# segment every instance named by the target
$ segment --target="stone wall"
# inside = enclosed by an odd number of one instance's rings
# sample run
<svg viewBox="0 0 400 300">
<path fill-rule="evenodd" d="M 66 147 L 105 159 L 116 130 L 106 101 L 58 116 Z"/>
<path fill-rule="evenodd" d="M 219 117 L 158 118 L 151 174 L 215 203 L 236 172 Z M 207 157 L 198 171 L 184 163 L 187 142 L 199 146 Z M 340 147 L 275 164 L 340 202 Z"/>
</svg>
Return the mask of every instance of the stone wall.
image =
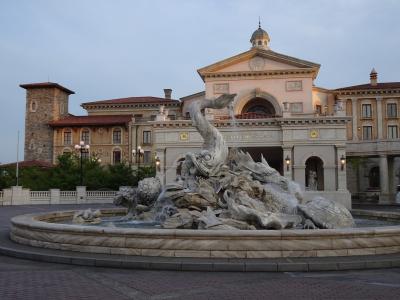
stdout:
<svg viewBox="0 0 400 300">
<path fill-rule="evenodd" d="M 52 87 L 50 88 L 35 88 L 27 90 L 26 101 L 25 126 L 25 145 L 24 160 L 28 161 L 33 160 L 38 160 L 52 162 L 53 156 L 53 130 L 49 127 L 48 123 L 63 117 L 68 114 L 68 94 L 62 90 Z"/>
</svg>

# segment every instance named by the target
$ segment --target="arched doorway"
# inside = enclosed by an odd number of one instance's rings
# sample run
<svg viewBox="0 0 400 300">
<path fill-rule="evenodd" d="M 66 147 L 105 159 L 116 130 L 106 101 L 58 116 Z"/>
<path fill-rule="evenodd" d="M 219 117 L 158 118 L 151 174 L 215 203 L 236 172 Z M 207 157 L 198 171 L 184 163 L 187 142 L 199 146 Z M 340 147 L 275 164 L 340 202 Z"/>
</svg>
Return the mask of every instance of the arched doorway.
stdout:
<svg viewBox="0 0 400 300">
<path fill-rule="evenodd" d="M 240 114 L 240 117 L 245 118 L 262 118 L 273 117 L 276 115 L 276 111 L 274 107 L 271 102 L 266 99 L 259 97 L 255 97 L 248 101 L 243 107 Z"/>
<path fill-rule="evenodd" d="M 185 160 L 185 158 L 180 158 L 177 162 L 176 172 L 176 176 L 177 178 L 181 176 L 182 174 L 182 165 Z"/>
<path fill-rule="evenodd" d="M 306 164 L 305 176 L 306 188 L 309 190 L 324 190 L 324 181 L 323 162 L 319 157 L 313 156 L 309 158 L 308 158 L 305 164 Z"/>
<path fill-rule="evenodd" d="M 369 189 L 379 189 L 380 187 L 380 171 L 378 166 L 374 166 L 376 167 L 371 168 L 368 175 L 369 185 Z"/>
</svg>

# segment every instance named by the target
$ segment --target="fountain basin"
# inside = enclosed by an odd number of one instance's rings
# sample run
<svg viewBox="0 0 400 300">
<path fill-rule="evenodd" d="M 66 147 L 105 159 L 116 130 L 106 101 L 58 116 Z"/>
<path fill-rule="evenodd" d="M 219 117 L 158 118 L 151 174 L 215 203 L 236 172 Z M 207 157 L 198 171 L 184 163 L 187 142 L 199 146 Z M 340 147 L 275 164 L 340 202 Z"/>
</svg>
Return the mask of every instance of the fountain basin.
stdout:
<svg viewBox="0 0 400 300">
<path fill-rule="evenodd" d="M 71 220 L 75 211 L 59 211 L 57 212 L 23 215 L 12 218 L 10 237 L 15 242 L 36 247 L 94 253 L 144 256 L 226 258 L 266 258 L 289 257 L 316 257 L 339 256 L 371 255 L 400 253 L 400 225 L 392 226 L 337 229 L 303 230 L 206 230 L 127 228 L 112 228 L 108 227 L 61 224 L 56 222 Z M 396 213 L 356 210 L 352 214 L 370 218 L 381 219 L 400 222 L 400 214 Z M 126 214 L 126 209 L 101 209 L 102 216 L 122 216 Z"/>
</svg>

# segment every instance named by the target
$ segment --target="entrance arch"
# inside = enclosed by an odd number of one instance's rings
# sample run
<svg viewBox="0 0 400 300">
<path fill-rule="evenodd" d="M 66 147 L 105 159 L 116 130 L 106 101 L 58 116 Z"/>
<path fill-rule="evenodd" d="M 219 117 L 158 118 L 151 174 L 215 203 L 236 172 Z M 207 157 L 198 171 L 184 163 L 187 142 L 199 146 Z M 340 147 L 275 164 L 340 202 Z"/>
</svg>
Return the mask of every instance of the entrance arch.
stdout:
<svg viewBox="0 0 400 300">
<path fill-rule="evenodd" d="M 323 163 L 322 159 L 316 156 L 310 156 L 306 161 L 305 178 L 306 188 L 310 190 L 324 190 L 324 172 Z"/>
<path fill-rule="evenodd" d="M 234 104 L 234 115 L 240 115 L 244 113 L 253 113 L 262 112 L 268 115 L 281 116 L 282 114 L 282 109 L 276 98 L 272 95 L 259 89 L 253 89 L 253 90 L 239 94 Z"/>
<path fill-rule="evenodd" d="M 274 106 L 267 100 L 263 98 L 257 97 L 248 101 L 244 106 L 241 112 L 241 115 L 247 115 L 251 116 L 252 114 L 256 116 L 275 117 L 276 113 Z"/>
</svg>

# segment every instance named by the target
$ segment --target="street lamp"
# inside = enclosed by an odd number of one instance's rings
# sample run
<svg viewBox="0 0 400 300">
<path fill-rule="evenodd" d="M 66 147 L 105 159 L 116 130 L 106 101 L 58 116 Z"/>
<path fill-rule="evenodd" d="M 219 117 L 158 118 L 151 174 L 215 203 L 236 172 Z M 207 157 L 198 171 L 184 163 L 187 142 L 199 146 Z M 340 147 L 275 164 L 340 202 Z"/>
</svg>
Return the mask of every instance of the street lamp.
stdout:
<svg viewBox="0 0 400 300">
<path fill-rule="evenodd" d="M 160 159 L 156 154 L 155 159 L 155 160 L 157 171 L 160 171 Z"/>
<path fill-rule="evenodd" d="M 89 149 L 90 147 L 89 145 L 85 145 L 84 141 L 80 141 L 79 145 L 75 145 L 74 149 L 80 152 L 80 185 L 83 186 L 83 153 L 89 153 Z"/>
<path fill-rule="evenodd" d="M 341 171 L 345 170 L 344 169 L 344 167 L 346 160 L 345 156 L 342 154 L 340 159 L 341 167 Z"/>
<path fill-rule="evenodd" d="M 137 149 L 133 149 L 132 152 L 133 161 L 134 161 L 136 157 L 136 162 L 138 165 L 139 167 L 140 163 L 140 157 L 144 156 L 144 150 L 140 147 L 142 146 L 138 146 Z"/>
<path fill-rule="evenodd" d="M 285 159 L 285 160 L 287 167 L 287 171 L 289 171 L 289 166 L 291 161 L 288 155 L 287 156 Z"/>
</svg>

